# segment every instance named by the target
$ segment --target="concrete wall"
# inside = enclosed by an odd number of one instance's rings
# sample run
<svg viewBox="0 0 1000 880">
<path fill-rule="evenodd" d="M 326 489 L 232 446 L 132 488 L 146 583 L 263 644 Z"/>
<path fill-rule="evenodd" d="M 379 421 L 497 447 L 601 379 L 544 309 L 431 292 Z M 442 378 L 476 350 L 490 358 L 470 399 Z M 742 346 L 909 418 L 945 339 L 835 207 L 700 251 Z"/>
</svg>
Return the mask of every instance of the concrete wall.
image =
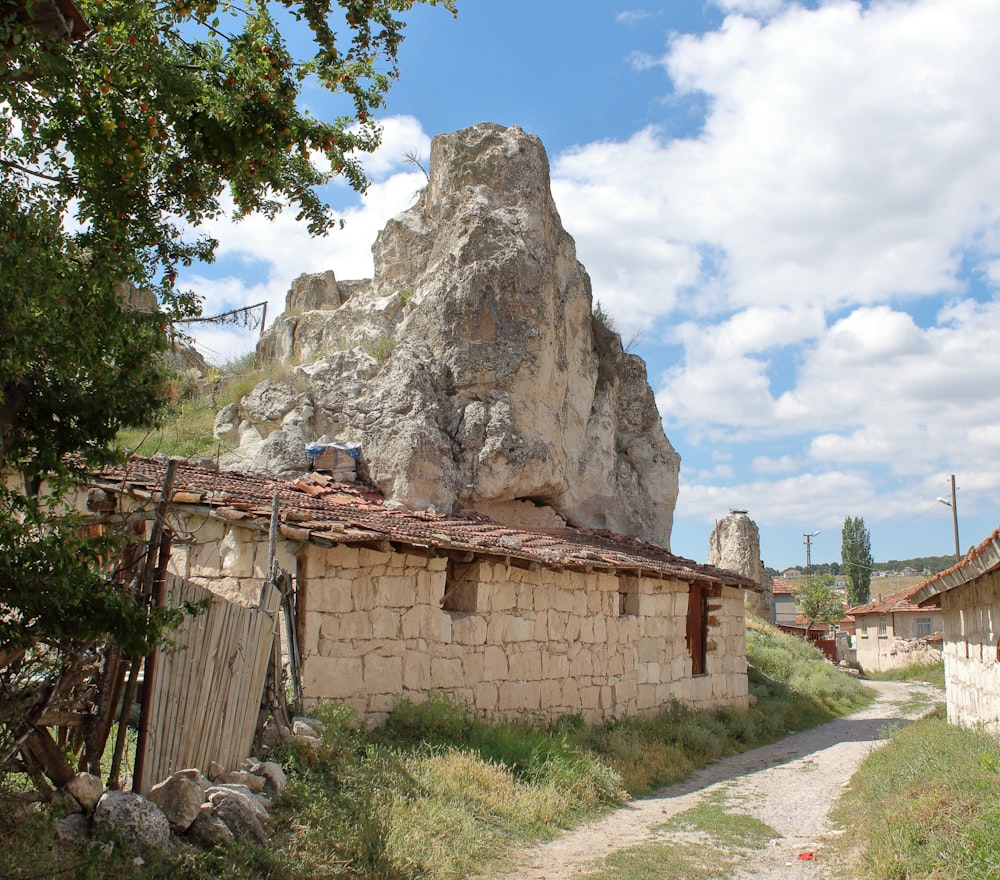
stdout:
<svg viewBox="0 0 1000 880">
<path fill-rule="evenodd" d="M 541 569 L 532 571 L 485 561 L 450 565 L 447 559 L 341 545 L 329 548 L 278 540 L 278 564 L 296 577 L 303 690 L 307 700 L 325 699 L 347 702 L 373 723 L 383 718 L 401 696 L 418 702 L 432 689 L 448 692 L 491 716 L 581 714 L 589 723 L 639 713 L 652 714 L 674 699 L 696 708 L 749 705 L 743 591 L 725 587 L 708 600 L 706 674 L 694 678 L 686 640 L 687 582 Z M 174 519 L 192 539 L 174 543 L 170 568 L 180 575 L 244 605 L 256 603 L 267 560 L 267 535 L 238 523 L 182 514 Z"/>
<path fill-rule="evenodd" d="M 882 615 L 878 614 L 857 615 L 855 641 L 858 664 L 866 671 L 876 672 L 905 667 L 916 664 L 931 664 L 940 662 L 942 653 L 938 644 L 930 643 L 916 636 L 918 618 L 932 618 L 931 632 L 942 632 L 942 615 L 936 611 L 921 612 L 899 612 Z M 886 623 L 886 633 L 879 636 L 879 623 L 884 616 Z"/>
<path fill-rule="evenodd" d="M 944 655 L 948 722 L 965 726 L 983 725 L 996 733 L 1000 733 L 1000 574 L 992 572 L 964 585 L 943 593 L 941 597 L 944 622 Z"/>
</svg>

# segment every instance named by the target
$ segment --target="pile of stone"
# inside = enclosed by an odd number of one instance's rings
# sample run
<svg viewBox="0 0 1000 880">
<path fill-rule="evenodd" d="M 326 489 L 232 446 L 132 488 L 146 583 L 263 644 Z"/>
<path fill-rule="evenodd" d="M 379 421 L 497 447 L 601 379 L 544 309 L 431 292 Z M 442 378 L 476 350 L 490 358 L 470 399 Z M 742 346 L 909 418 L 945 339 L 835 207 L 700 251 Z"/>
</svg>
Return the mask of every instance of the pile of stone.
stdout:
<svg viewBox="0 0 1000 880">
<path fill-rule="evenodd" d="M 91 833 L 110 838 L 131 849 L 161 851 L 171 845 L 172 838 L 207 849 L 237 841 L 267 845 L 269 841 L 266 829 L 272 800 L 285 792 L 287 778 L 279 764 L 250 757 L 237 770 L 227 771 L 213 761 L 206 774 L 196 768 L 179 770 L 153 787 L 148 798 L 137 793 L 105 789 L 101 780 L 90 773 L 78 773 L 61 791 L 61 805 L 69 812 L 57 823 L 56 832 L 59 839 L 77 838 Z"/>
</svg>

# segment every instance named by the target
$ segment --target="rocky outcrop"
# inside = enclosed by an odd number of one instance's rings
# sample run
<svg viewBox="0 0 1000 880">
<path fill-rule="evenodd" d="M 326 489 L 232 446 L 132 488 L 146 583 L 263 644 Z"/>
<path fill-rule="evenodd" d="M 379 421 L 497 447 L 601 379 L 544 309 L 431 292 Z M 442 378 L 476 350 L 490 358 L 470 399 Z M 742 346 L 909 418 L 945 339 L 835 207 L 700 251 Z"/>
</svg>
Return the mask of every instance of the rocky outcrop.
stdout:
<svg viewBox="0 0 1000 880">
<path fill-rule="evenodd" d="M 550 192 L 548 162 L 540 140 L 518 129 L 484 124 L 433 139 L 428 184 L 413 207 L 389 222 L 374 244 L 374 279 L 341 283 L 332 272 L 300 277 L 291 286 L 284 313 L 260 340 L 259 360 L 275 365 L 275 377 L 218 415 L 217 436 L 238 450 L 224 465 L 276 473 L 305 469 L 305 444 L 319 440 L 359 441 L 363 451 L 362 470 L 389 497 L 414 508 L 477 509 L 502 522 L 605 528 L 669 547 L 680 459 L 665 436 L 641 359 L 624 351 L 619 336 L 593 313 L 590 278 L 576 258 L 574 241 L 563 228 Z"/>
<path fill-rule="evenodd" d="M 736 572 L 752 579 L 762 587 L 762 593 L 746 592 L 747 609 L 762 619 L 770 621 L 773 615 L 773 580 L 766 572 L 761 558 L 759 532 L 757 525 L 748 516 L 746 511 L 734 510 L 717 522 L 709 538 L 708 564 L 722 569 Z"/>
</svg>

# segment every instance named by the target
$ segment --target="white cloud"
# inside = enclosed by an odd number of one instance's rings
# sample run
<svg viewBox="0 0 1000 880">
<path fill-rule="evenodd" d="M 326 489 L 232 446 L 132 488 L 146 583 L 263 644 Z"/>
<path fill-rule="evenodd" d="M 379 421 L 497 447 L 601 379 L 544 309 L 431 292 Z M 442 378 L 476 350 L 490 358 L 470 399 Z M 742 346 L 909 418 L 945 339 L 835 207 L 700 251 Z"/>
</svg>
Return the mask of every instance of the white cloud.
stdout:
<svg viewBox="0 0 1000 880">
<path fill-rule="evenodd" d="M 830 3 L 811 11 L 794 4 L 765 23 L 734 13 L 717 32 L 672 37 L 660 62 L 680 94 L 707 96 L 709 111 L 698 136 L 674 140 L 652 127 L 623 142 L 591 143 L 559 158 L 554 165 L 560 205 L 572 205 L 570 230 L 578 239 L 582 258 L 630 317 L 640 320 L 670 313 L 686 288 L 717 275 L 731 307 L 811 303 L 827 309 L 882 302 L 893 296 L 961 290 L 957 275 L 964 254 L 988 270 L 998 255 L 995 242 L 984 237 L 1000 220 L 1000 164 L 992 121 L 1000 115 L 999 8 L 986 0 L 916 0 L 912 2 Z M 659 280 L 651 303 L 640 306 L 629 299 L 629 279 L 621 285 L 604 267 L 623 251 L 617 241 L 628 241 L 638 253 L 635 281 Z M 700 278 L 694 256 L 707 250 L 719 256 L 718 266 L 703 264 Z"/>
<path fill-rule="evenodd" d="M 770 17 L 779 12 L 786 5 L 782 0 L 715 0 L 717 6 L 725 12 L 737 12 L 756 17 Z"/>
</svg>

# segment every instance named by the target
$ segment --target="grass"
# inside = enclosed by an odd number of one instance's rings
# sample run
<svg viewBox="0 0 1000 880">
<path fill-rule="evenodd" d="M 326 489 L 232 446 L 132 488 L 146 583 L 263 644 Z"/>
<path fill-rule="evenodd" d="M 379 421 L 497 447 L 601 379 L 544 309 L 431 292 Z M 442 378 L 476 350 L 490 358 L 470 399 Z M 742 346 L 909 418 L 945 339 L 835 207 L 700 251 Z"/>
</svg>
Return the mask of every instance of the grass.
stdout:
<svg viewBox="0 0 1000 880">
<path fill-rule="evenodd" d="M 866 690 L 828 665 L 814 649 L 763 624 L 753 624 L 748 643 L 755 706 L 746 711 L 731 709 L 697 713 L 671 703 L 655 718 L 621 720 L 594 728 L 571 716 L 548 725 L 486 721 L 440 693 L 419 704 L 402 701 L 383 726 L 368 731 L 344 705 L 328 704 L 317 709 L 327 726 L 317 753 L 288 751 L 281 759 L 290 778 L 288 794 L 272 807 L 271 849 L 246 845 L 205 853 L 185 848 L 136 866 L 131 854 L 86 843 L 51 845 L 51 815 L 29 807 L 22 810 L 0 830 L 0 877 L 23 879 L 55 875 L 132 878 L 315 880 L 447 880 L 474 875 L 492 875 L 510 867 L 513 852 L 617 806 L 627 797 L 685 777 L 696 767 L 829 718 L 866 702 Z M 713 804 L 676 820 L 713 838 L 721 860 L 768 837 L 768 828 Z M 633 864 L 634 873 L 614 876 L 703 877 L 704 852 L 681 841 L 615 856 Z M 676 863 L 676 873 L 638 873 L 650 869 L 650 859 L 662 866 Z M 778 660 L 782 647 L 790 659 Z"/>
<path fill-rule="evenodd" d="M 1000 740 L 983 730 L 965 730 L 950 726 L 939 716 L 898 729 L 887 744 L 872 754 L 852 779 L 850 789 L 835 807 L 834 818 L 850 829 L 854 862 L 848 865 L 849 876 L 863 876 L 872 880 L 926 880 L 961 877 L 965 880 L 996 880 L 1000 869 Z"/>
<path fill-rule="evenodd" d="M 874 680 L 909 681 L 924 681 L 943 689 L 945 688 L 944 668 L 943 661 L 935 664 L 915 664 L 903 668 L 888 670 L 880 672 L 865 672 L 865 677 Z"/>
</svg>

